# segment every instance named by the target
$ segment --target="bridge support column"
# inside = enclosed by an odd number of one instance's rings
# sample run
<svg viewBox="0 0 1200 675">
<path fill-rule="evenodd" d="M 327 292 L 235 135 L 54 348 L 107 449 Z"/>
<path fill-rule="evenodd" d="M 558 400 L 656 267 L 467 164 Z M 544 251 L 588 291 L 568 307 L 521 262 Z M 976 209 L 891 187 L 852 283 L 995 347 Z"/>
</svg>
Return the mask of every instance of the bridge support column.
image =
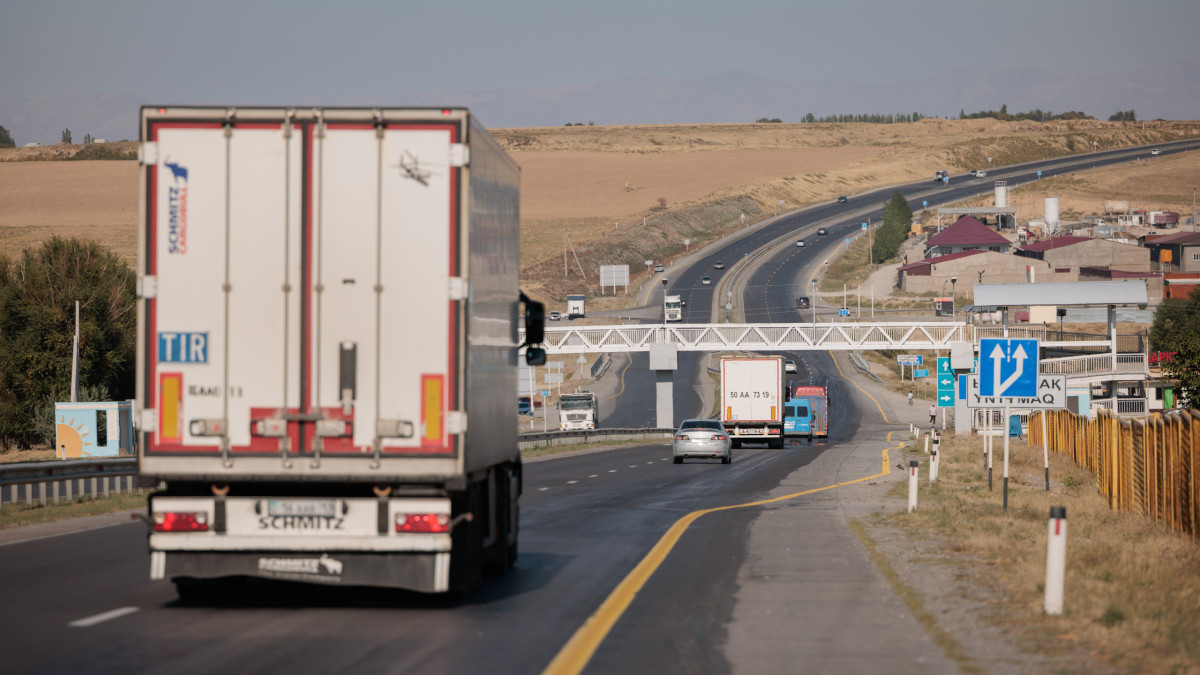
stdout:
<svg viewBox="0 0 1200 675">
<path fill-rule="evenodd" d="M 673 393 L 673 375 L 678 367 L 678 345 L 670 344 L 651 344 L 649 351 L 649 366 L 651 370 L 655 371 L 657 428 L 674 428 Z"/>
</svg>

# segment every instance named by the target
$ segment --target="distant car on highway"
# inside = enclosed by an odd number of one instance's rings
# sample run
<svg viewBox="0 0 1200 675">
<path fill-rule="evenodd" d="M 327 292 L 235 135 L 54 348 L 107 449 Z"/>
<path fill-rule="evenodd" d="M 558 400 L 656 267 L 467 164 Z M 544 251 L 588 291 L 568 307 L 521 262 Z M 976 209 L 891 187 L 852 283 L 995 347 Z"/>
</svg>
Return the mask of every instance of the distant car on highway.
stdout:
<svg viewBox="0 0 1200 675">
<path fill-rule="evenodd" d="M 723 464 L 730 464 L 732 459 L 730 439 L 723 425 L 719 420 L 705 419 L 688 419 L 683 421 L 674 436 L 672 451 L 674 464 L 682 464 L 685 457 L 702 458 L 720 458 Z"/>
<path fill-rule="evenodd" d="M 548 319 L 555 321 L 561 320 L 561 313 L 558 311 L 551 311 L 548 315 Z"/>
<path fill-rule="evenodd" d="M 837 203 L 842 204 L 847 203 L 849 199 L 845 196 L 839 196 L 837 199 Z"/>
<path fill-rule="evenodd" d="M 828 232 L 826 228 L 819 228 L 817 232 L 818 235 L 822 235 L 823 236 L 828 234 Z"/>
<path fill-rule="evenodd" d="M 797 366 L 794 360 L 788 359 L 785 362 L 785 372 L 790 373 L 797 373 Z"/>
<path fill-rule="evenodd" d="M 663 272 L 664 270 L 664 266 L 660 264 L 656 265 L 655 264 L 654 271 L 657 272 Z"/>
<path fill-rule="evenodd" d="M 800 247 L 802 248 L 806 246 L 804 239 L 800 239 L 796 241 L 795 245 L 796 247 Z"/>
<path fill-rule="evenodd" d="M 529 399 L 525 398 L 518 400 L 518 414 L 532 416 L 534 413 L 533 408 Z"/>
<path fill-rule="evenodd" d="M 810 307 L 810 300 L 808 296 L 801 296 L 796 299 L 796 304 L 798 309 L 804 309 Z"/>
<path fill-rule="evenodd" d="M 701 284 L 704 285 L 711 285 L 711 278 L 707 275 L 706 275 L 701 278 Z"/>
<path fill-rule="evenodd" d="M 1156 148 L 1151 150 L 1150 154 L 1153 155 L 1160 155 L 1161 153 L 1160 149 Z"/>
<path fill-rule="evenodd" d="M 934 182 L 940 182 L 947 177 L 947 172 L 944 170 L 939 170 L 935 173 Z"/>
<path fill-rule="evenodd" d="M 714 269 L 724 269 L 725 265 L 723 261 L 715 261 L 713 265 Z"/>
</svg>

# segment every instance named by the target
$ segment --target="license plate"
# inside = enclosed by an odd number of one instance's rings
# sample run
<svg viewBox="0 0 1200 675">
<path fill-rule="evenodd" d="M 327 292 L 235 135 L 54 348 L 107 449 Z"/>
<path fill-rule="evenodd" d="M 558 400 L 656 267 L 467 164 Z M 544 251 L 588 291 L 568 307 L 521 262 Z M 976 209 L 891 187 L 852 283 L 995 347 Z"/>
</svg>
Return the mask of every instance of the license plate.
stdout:
<svg viewBox="0 0 1200 675">
<path fill-rule="evenodd" d="M 328 518 L 337 516 L 337 500 L 268 500 L 268 515 L 273 517 L 278 516 L 314 516 Z"/>
</svg>

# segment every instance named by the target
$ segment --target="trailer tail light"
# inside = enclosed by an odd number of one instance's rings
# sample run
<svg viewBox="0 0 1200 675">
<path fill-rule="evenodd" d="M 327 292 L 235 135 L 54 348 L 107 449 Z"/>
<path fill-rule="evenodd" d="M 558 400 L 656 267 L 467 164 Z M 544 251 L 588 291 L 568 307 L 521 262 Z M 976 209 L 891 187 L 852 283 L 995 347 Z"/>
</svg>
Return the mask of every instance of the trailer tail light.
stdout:
<svg viewBox="0 0 1200 675">
<path fill-rule="evenodd" d="M 195 532 L 208 530 L 207 512 L 161 512 L 153 514 L 154 528 L 155 532 Z"/>
<path fill-rule="evenodd" d="M 441 513 L 422 513 L 416 514 L 411 513 L 407 514 L 396 514 L 395 532 L 432 533 L 445 533 L 450 531 L 450 519 L 449 514 Z"/>
</svg>

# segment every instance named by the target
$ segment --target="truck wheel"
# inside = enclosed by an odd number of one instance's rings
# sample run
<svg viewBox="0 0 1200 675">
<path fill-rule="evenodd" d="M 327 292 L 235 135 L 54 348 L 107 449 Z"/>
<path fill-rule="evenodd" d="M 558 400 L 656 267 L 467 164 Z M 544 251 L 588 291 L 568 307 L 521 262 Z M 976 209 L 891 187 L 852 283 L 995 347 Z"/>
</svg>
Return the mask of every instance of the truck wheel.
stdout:
<svg viewBox="0 0 1200 675">
<path fill-rule="evenodd" d="M 778 439 L 768 439 L 768 448 L 773 449 L 782 449 L 784 446 L 782 437 Z"/>
<path fill-rule="evenodd" d="M 732 439 L 731 442 L 731 448 L 734 449 L 739 449 L 742 447 L 741 442 L 739 439 Z"/>
</svg>

